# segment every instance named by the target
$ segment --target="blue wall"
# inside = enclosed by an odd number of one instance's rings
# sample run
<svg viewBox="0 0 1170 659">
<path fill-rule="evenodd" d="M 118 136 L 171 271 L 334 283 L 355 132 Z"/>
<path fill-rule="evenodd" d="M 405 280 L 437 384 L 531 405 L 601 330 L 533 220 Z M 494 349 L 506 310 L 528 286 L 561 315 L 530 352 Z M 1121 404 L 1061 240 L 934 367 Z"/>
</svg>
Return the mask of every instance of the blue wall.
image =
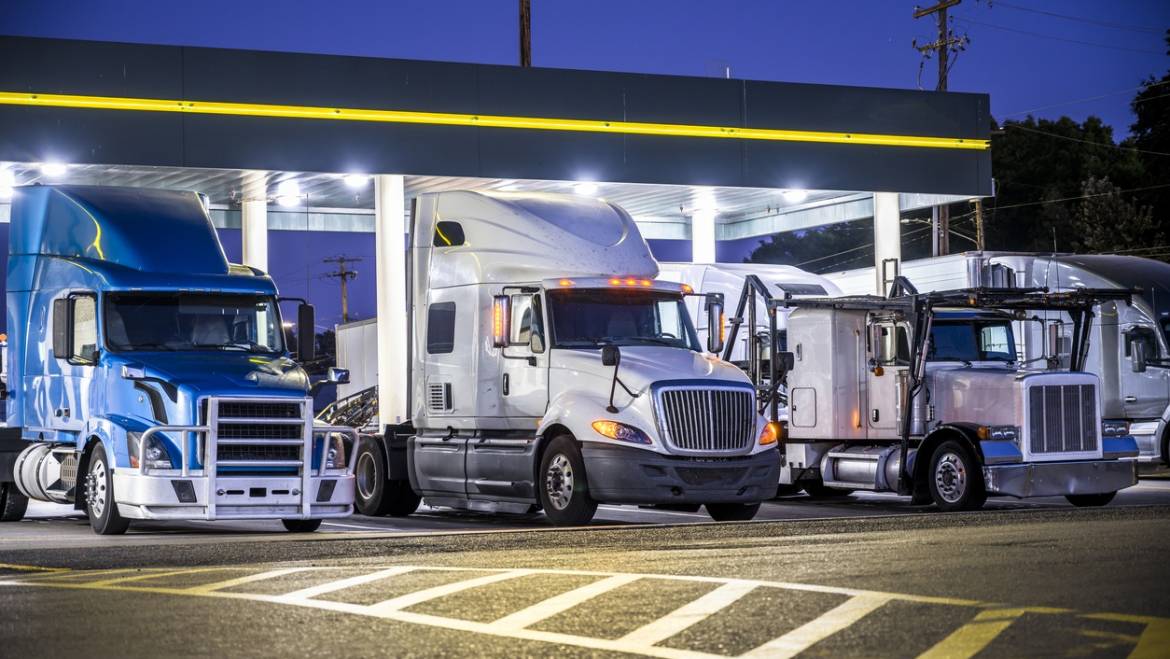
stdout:
<svg viewBox="0 0 1170 659">
<path fill-rule="evenodd" d="M 364 260 L 346 267 L 357 270 L 358 276 L 349 283 L 349 312 L 351 321 L 376 316 L 374 241 L 373 233 L 289 231 L 269 231 L 269 270 L 283 296 L 307 298 L 316 306 L 318 331 L 329 329 L 341 322 L 339 280 L 325 276 L 336 268 L 336 264 L 323 263 L 323 259 L 340 255 Z M 649 240 L 649 244 L 656 258 L 663 261 L 688 261 L 692 258 L 690 240 Z M 717 257 L 720 262 L 741 262 L 760 239 L 717 242 Z M 241 262 L 241 232 L 237 229 L 220 229 L 219 234 L 229 261 Z M 0 274 L 0 299 L 4 299 L 7 269 L 9 224 L 0 222 Z M 6 315 L 0 315 L 0 330 L 6 326 Z"/>
</svg>

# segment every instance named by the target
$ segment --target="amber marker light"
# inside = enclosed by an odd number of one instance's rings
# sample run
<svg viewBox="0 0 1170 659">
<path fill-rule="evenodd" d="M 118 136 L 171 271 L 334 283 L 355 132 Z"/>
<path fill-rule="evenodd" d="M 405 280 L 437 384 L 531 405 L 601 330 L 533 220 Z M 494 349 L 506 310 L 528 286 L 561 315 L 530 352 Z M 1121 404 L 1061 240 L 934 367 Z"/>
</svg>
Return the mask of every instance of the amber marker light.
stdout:
<svg viewBox="0 0 1170 659">
<path fill-rule="evenodd" d="M 771 421 L 766 424 L 759 437 L 759 445 L 772 445 L 782 440 L 784 432 L 781 423 L 776 421 Z"/>
<path fill-rule="evenodd" d="M 558 283 L 561 287 L 569 287 L 574 285 L 574 281 L 567 279 L 560 279 Z"/>
</svg>

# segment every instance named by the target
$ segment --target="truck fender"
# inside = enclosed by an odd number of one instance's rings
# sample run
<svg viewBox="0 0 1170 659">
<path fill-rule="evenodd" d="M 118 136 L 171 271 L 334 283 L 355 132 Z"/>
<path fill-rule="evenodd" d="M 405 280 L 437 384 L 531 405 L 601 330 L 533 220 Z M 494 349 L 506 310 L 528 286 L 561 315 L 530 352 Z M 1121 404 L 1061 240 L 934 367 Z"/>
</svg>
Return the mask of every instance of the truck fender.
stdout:
<svg viewBox="0 0 1170 659">
<path fill-rule="evenodd" d="M 593 420 L 604 419 L 618 421 L 641 429 L 656 442 L 660 441 L 656 427 L 648 427 L 644 418 L 634 412 L 631 405 L 620 406 L 617 413 L 607 412 L 608 398 L 603 396 L 576 390 L 562 392 L 551 401 L 537 429 L 538 444 L 534 453 L 535 471 L 539 470 L 544 448 L 555 436 L 566 433 L 572 435 L 579 445 L 588 442 L 608 442 L 612 441 L 597 434 L 592 427 Z"/>
<path fill-rule="evenodd" d="M 120 464 L 117 455 L 117 442 L 113 438 L 118 435 L 116 430 L 117 426 L 108 419 L 99 417 L 88 419 L 85 424 L 83 433 L 78 437 L 77 444 L 78 457 L 77 480 L 74 490 L 74 510 L 85 510 L 84 489 L 84 481 L 89 468 L 89 464 L 94 448 L 100 443 L 107 447 L 107 451 L 113 461 L 115 470 L 119 464 L 129 465 L 128 456 L 125 445 L 125 431 L 121 431 L 123 459 Z"/>
<path fill-rule="evenodd" d="M 984 457 L 978 436 L 978 425 L 960 422 L 940 425 L 924 438 L 920 444 L 911 464 L 912 484 L 916 496 L 920 494 L 928 496 L 927 488 L 927 472 L 930 462 L 930 458 L 936 447 L 946 440 L 957 439 L 966 444 L 982 467 L 984 461 Z"/>
</svg>

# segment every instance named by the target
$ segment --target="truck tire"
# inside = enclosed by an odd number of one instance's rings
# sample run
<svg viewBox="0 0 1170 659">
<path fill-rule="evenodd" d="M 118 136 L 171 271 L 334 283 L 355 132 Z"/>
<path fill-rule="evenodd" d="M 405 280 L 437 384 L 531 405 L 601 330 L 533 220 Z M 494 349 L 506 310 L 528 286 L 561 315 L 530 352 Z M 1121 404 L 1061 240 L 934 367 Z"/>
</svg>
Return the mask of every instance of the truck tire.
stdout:
<svg viewBox="0 0 1170 659">
<path fill-rule="evenodd" d="M 537 484 L 540 501 L 548 519 L 557 526 L 581 525 L 586 524 L 594 517 L 598 503 L 589 497 L 587 479 L 583 459 L 576 442 L 571 435 L 559 435 L 552 440 L 542 457 Z"/>
<path fill-rule="evenodd" d="M 118 510 L 114 494 L 113 473 L 109 466 L 109 461 L 103 444 L 98 442 L 91 455 L 85 481 L 86 510 L 90 524 L 95 533 L 102 535 L 117 535 L 125 533 L 129 526 L 129 521 L 122 517 Z"/>
<path fill-rule="evenodd" d="M 355 507 L 360 514 L 368 516 L 384 516 L 405 517 L 415 512 L 421 502 L 421 498 L 411 489 L 409 481 L 388 479 L 385 453 L 380 442 L 373 438 L 365 437 L 360 441 L 355 463 Z"/>
<path fill-rule="evenodd" d="M 315 532 L 321 525 L 323 520 L 319 519 L 282 519 L 281 522 L 287 531 L 295 533 L 308 533 Z"/>
<path fill-rule="evenodd" d="M 719 522 L 730 521 L 748 521 L 754 518 L 758 511 L 761 504 L 757 503 L 753 504 L 733 503 L 722 503 L 720 504 L 706 504 L 707 512 L 712 519 Z"/>
<path fill-rule="evenodd" d="M 1116 491 L 1107 493 L 1074 495 L 1065 495 L 1068 502 L 1077 507 L 1097 507 L 1104 506 L 1111 502 L 1116 495 Z"/>
<path fill-rule="evenodd" d="M 801 483 L 802 488 L 811 498 L 838 498 L 848 496 L 852 494 L 854 490 L 848 489 L 843 489 L 826 486 L 821 480 L 807 481 Z"/>
<path fill-rule="evenodd" d="M 23 518 L 27 508 L 29 500 L 23 493 L 21 493 L 14 483 L 4 483 L 0 485 L 0 522 L 19 521 Z"/>
<path fill-rule="evenodd" d="M 959 441 L 951 439 L 940 443 L 931 456 L 927 478 L 931 497 L 938 508 L 945 512 L 975 510 L 982 507 L 987 497 L 983 479 L 981 466 L 966 445 Z"/>
</svg>

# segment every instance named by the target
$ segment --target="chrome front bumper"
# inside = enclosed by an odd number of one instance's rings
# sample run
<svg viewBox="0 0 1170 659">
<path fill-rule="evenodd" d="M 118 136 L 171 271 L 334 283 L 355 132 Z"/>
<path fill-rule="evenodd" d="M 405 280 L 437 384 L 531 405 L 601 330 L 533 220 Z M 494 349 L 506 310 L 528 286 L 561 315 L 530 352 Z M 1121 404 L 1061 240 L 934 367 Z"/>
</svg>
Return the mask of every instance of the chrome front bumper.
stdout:
<svg viewBox="0 0 1170 659">
<path fill-rule="evenodd" d="M 983 471 L 986 488 L 989 493 L 1007 495 L 1021 498 L 1106 493 L 1119 491 L 1137 483 L 1137 461 L 1133 459 L 1104 460 L 1066 462 L 1022 463 L 984 466 Z"/>
<path fill-rule="evenodd" d="M 153 471 L 145 477 L 135 470 L 116 470 L 112 476 L 120 515 L 132 519 L 181 520 L 268 519 L 297 519 L 345 517 L 353 514 L 354 478 L 351 470 L 326 470 L 323 475 L 312 475 L 308 480 L 308 490 L 303 490 L 305 481 L 300 475 L 278 476 L 220 476 L 212 479 L 201 471 L 192 471 L 184 477 L 179 470 Z"/>
</svg>

